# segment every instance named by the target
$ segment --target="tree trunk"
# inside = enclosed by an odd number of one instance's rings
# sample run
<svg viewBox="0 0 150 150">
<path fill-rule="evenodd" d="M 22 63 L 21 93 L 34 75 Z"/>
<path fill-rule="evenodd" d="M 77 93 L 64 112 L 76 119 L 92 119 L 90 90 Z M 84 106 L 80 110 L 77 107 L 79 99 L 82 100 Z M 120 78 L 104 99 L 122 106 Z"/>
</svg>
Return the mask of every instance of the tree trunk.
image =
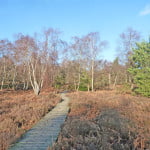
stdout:
<svg viewBox="0 0 150 150">
<path fill-rule="evenodd" d="M 39 87 L 37 87 L 33 89 L 36 96 L 38 96 L 40 94 L 40 90 Z"/>
<path fill-rule="evenodd" d="M 77 91 L 79 91 L 80 86 L 81 76 L 80 72 L 79 71 L 78 82 Z"/>
<path fill-rule="evenodd" d="M 109 79 L 108 83 L 109 81 L 109 89 L 111 89 L 111 74 L 109 72 L 108 77 L 108 81 Z"/>
<path fill-rule="evenodd" d="M 1 90 L 3 90 L 4 80 L 4 79 L 3 77 L 1 84 Z"/>
<path fill-rule="evenodd" d="M 29 86 L 29 82 L 27 80 L 27 83 L 25 87 L 25 90 L 28 90 Z"/>
<path fill-rule="evenodd" d="M 90 85 L 88 83 L 87 87 L 89 93 L 90 90 Z"/>
<path fill-rule="evenodd" d="M 113 90 L 115 88 L 117 81 L 117 76 L 116 74 L 115 80 L 113 86 Z"/>
<path fill-rule="evenodd" d="M 27 89 L 26 88 L 26 81 L 24 79 L 23 84 L 23 90 Z"/>
<path fill-rule="evenodd" d="M 4 58 L 4 62 L 3 75 L 1 85 L 1 91 L 3 88 L 6 75 L 6 68 L 5 64 L 5 60 Z"/>
<path fill-rule="evenodd" d="M 91 68 L 92 66 L 91 70 L 92 68 L 91 73 L 91 77 L 92 75 L 91 80 L 91 89 L 93 93 L 94 89 L 94 60 L 92 60 L 92 64 Z"/>
<path fill-rule="evenodd" d="M 36 96 L 37 94 L 37 97 L 40 93 L 40 88 L 37 82 L 35 81 L 34 80 L 34 84 L 33 89 Z"/>
<path fill-rule="evenodd" d="M 128 76 L 126 72 L 125 84 L 126 83 L 128 83 Z"/>
<path fill-rule="evenodd" d="M 77 90 L 77 86 L 75 80 L 74 81 L 74 88 L 76 92 Z"/>
<path fill-rule="evenodd" d="M 15 66 L 15 71 L 13 77 L 12 85 L 12 89 L 15 90 L 15 85 L 16 73 L 16 68 Z"/>
</svg>

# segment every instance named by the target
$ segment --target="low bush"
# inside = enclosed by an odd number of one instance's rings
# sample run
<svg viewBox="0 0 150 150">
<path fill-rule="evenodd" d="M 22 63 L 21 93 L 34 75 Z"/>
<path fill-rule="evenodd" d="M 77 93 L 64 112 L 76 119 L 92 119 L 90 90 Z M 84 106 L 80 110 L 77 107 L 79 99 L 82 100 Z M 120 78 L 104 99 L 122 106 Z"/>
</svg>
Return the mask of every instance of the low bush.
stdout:
<svg viewBox="0 0 150 150">
<path fill-rule="evenodd" d="M 40 119 L 47 113 L 61 100 L 59 96 L 50 92 L 48 89 L 48 91 L 44 90 L 37 98 L 32 91 L 24 91 L 26 92 L 20 91 L 0 91 L 0 102 L 1 100 L 0 107 L 0 150 L 5 150 L 8 148 L 9 144 L 13 142 L 29 129 Z"/>
<path fill-rule="evenodd" d="M 139 150 L 150 149 L 150 117 L 149 119 L 150 113 L 150 99 L 143 97 L 137 97 L 127 94 L 116 94 L 116 91 L 97 91 L 95 92 L 79 92 L 69 93 L 68 96 L 71 97 L 70 112 L 67 120 L 62 128 L 62 132 L 61 132 L 57 142 L 51 149 L 54 150 L 68 150 L 73 149 L 80 150 L 84 149 L 89 150 L 102 150 L 100 149 L 115 150 L 135 149 Z"/>
</svg>

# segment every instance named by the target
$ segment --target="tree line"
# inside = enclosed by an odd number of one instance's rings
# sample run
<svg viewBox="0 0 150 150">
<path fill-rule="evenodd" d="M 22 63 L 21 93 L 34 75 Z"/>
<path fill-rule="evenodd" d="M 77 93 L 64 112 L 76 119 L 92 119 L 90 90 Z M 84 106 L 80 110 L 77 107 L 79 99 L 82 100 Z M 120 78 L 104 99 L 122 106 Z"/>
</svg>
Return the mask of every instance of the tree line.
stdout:
<svg viewBox="0 0 150 150">
<path fill-rule="evenodd" d="M 35 33 L 34 36 L 25 35 L 21 34 L 17 34 L 13 42 L 11 42 L 7 39 L 0 40 L 0 89 L 13 89 L 15 90 L 20 89 L 25 90 L 32 89 L 36 95 L 39 95 L 42 88 L 47 87 L 54 87 L 58 89 L 62 89 L 80 91 L 78 90 L 92 91 L 102 89 L 114 89 L 118 85 L 122 85 L 127 84 L 133 90 L 137 93 L 147 96 L 150 88 L 149 81 L 150 64 L 149 60 L 150 56 L 150 46 L 149 42 L 140 42 L 140 33 L 132 28 L 129 28 L 120 34 L 119 38 L 120 42 L 117 51 L 118 51 L 118 55 L 114 61 L 110 62 L 106 60 L 101 59 L 101 54 L 108 44 L 108 41 L 102 40 L 98 32 L 92 32 L 85 35 L 81 37 L 72 37 L 71 43 L 68 43 L 60 38 L 61 32 L 53 28 L 49 28 L 44 30 L 40 33 Z"/>
</svg>

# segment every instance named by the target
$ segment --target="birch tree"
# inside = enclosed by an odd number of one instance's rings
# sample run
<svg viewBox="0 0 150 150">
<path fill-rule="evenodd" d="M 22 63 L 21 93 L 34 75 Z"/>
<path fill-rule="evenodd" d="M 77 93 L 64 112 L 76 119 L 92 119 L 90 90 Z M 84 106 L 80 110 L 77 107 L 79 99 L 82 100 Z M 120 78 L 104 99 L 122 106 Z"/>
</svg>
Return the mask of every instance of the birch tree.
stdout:
<svg viewBox="0 0 150 150">
<path fill-rule="evenodd" d="M 41 89 L 43 85 L 44 76 L 45 72 L 45 63 L 41 62 L 46 60 L 45 59 L 44 57 L 42 60 L 42 55 L 39 50 L 39 48 L 34 38 L 33 38 L 29 36 L 19 35 L 18 39 L 15 42 L 16 50 L 16 54 L 15 52 L 17 59 L 18 57 L 18 64 L 22 65 L 24 72 L 23 77 L 23 82 L 25 82 L 27 78 L 29 80 L 31 85 L 33 89 L 35 94 L 38 95 L 39 95 Z M 26 77 L 24 75 L 25 75 L 25 71 L 29 72 L 28 73 Z"/>
<path fill-rule="evenodd" d="M 126 64 L 129 60 L 129 57 L 132 53 L 132 49 L 136 47 L 136 41 L 137 43 L 140 39 L 140 33 L 134 29 L 132 28 L 127 28 L 125 31 L 120 34 L 120 42 L 118 50 L 119 50 L 119 57 L 122 63 Z"/>
<path fill-rule="evenodd" d="M 84 42 L 83 38 L 75 37 L 73 37 L 73 44 L 71 45 L 72 53 L 73 56 L 75 61 L 76 61 L 77 75 L 78 73 L 77 82 L 77 86 L 76 90 L 78 91 L 80 87 L 81 81 L 81 77 L 83 65 L 85 62 L 85 57 L 86 57 L 85 55 Z"/>
<path fill-rule="evenodd" d="M 1 82 L 1 90 L 2 90 L 5 83 L 8 84 L 9 84 L 9 83 L 12 79 L 10 77 L 11 72 L 13 69 L 13 64 L 14 64 L 10 57 L 12 48 L 12 43 L 10 41 L 6 40 L 0 40 L 0 64 L 1 62 L 0 66 L 0 70 Z"/>
<path fill-rule="evenodd" d="M 140 39 L 140 33 L 134 29 L 132 28 L 127 28 L 124 32 L 120 34 L 120 43 L 118 51 L 119 49 L 119 58 L 121 63 L 126 66 L 126 70 L 130 67 L 131 63 L 129 59 L 130 56 L 132 55 L 133 51 L 132 52 L 133 48 L 137 47 L 136 46 L 136 41 L 137 43 Z M 127 70 L 126 73 L 125 83 L 131 83 L 131 89 L 132 87 L 132 79 Z"/>
<path fill-rule="evenodd" d="M 85 48 L 87 51 L 87 53 L 88 59 L 90 63 L 91 77 L 91 90 L 94 91 L 94 75 L 95 67 L 94 69 L 95 65 L 95 61 L 100 57 L 100 53 L 102 50 L 107 44 L 107 42 L 106 41 L 102 41 L 101 42 L 100 37 L 98 32 L 92 32 L 90 33 L 84 37 Z"/>
</svg>

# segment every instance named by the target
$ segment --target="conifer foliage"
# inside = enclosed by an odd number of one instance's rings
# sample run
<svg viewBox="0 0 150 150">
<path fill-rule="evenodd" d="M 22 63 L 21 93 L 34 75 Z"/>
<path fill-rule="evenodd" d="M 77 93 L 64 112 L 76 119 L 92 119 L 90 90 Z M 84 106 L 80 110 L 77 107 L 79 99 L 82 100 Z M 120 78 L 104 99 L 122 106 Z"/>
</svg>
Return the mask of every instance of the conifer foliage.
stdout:
<svg viewBox="0 0 150 150">
<path fill-rule="evenodd" d="M 135 86 L 134 90 L 135 92 L 144 96 L 150 97 L 150 43 L 146 42 L 140 42 L 142 43 L 137 43 L 137 49 L 136 47 L 133 51 L 133 55 L 131 57 L 132 65 L 133 66 L 129 68 L 129 72 L 133 75 L 133 79 L 136 86 Z"/>
</svg>

